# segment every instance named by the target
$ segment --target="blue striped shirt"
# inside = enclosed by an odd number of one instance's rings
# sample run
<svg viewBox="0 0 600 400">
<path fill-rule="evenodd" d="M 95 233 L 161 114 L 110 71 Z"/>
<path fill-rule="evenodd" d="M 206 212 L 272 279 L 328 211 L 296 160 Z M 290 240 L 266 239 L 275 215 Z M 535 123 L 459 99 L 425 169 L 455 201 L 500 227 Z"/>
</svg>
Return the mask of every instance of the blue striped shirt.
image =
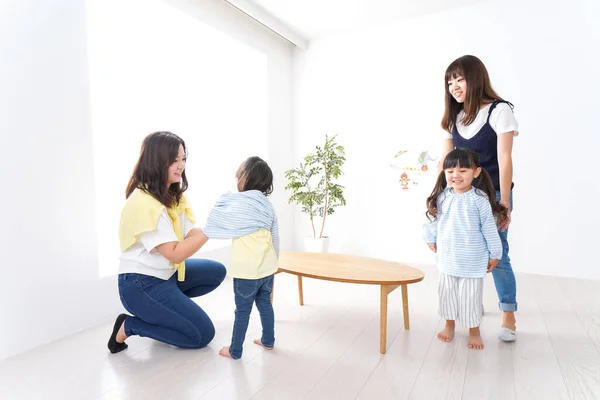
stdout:
<svg viewBox="0 0 600 400">
<path fill-rule="evenodd" d="M 424 234 L 426 243 L 435 243 L 437 247 L 437 254 L 438 266 L 441 272 L 453 276 L 475 278 L 485 277 L 489 259 L 502 259 L 502 245 L 487 194 L 473 187 L 468 193 L 456 194 L 451 188 L 447 188 L 440 195 L 437 202 L 438 212 L 436 220 L 425 225 Z"/>
<path fill-rule="evenodd" d="M 263 193 L 257 190 L 252 190 L 236 193 L 228 193 L 223 195 L 217 202 L 210 213 L 203 231 L 207 237 L 215 239 L 231 239 L 245 236 L 253 233 L 261 229 L 267 229 L 271 232 L 273 246 L 278 258 L 279 256 L 279 233 L 277 216 L 271 203 Z"/>
</svg>

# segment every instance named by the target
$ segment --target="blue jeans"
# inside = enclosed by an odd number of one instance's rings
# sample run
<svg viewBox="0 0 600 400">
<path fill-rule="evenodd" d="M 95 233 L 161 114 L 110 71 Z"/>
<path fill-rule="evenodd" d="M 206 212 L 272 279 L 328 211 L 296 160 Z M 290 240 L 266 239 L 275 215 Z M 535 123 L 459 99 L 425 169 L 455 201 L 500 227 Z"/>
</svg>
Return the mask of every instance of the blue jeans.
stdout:
<svg viewBox="0 0 600 400">
<path fill-rule="evenodd" d="M 503 255 L 497 266 L 492 272 L 496 289 L 499 299 L 499 309 L 504 312 L 513 312 L 517 311 L 516 291 L 516 282 L 514 273 L 512 268 L 509 254 L 508 229 L 505 232 L 498 230 L 503 248 Z M 512 212 L 513 204 L 512 191 L 510 197 L 510 208 Z M 500 191 L 496 191 L 496 200 L 500 201 Z"/>
<path fill-rule="evenodd" d="M 185 281 L 181 282 L 177 281 L 177 273 L 167 280 L 146 275 L 131 273 L 120 274 L 118 279 L 120 298 L 125 309 L 134 316 L 127 317 L 124 323 L 126 336 L 137 335 L 154 339 L 175 346 L 183 348 L 201 348 L 207 345 L 213 338 L 215 334 L 214 325 L 206 313 L 191 299 L 209 293 L 219 286 L 225 277 L 226 273 L 225 267 L 220 263 L 215 261 L 202 259 L 189 259 L 185 261 L 186 268 Z"/>
<path fill-rule="evenodd" d="M 243 350 L 243 343 L 245 339 L 252 307 L 255 301 L 260 315 L 262 327 L 262 334 L 261 341 L 263 346 L 270 348 L 274 346 L 275 339 L 274 334 L 274 313 L 270 298 L 273 288 L 274 274 L 264 278 L 253 280 L 233 278 L 236 309 L 231 345 L 229 349 L 230 354 L 233 359 L 237 359 L 241 358 Z"/>
</svg>

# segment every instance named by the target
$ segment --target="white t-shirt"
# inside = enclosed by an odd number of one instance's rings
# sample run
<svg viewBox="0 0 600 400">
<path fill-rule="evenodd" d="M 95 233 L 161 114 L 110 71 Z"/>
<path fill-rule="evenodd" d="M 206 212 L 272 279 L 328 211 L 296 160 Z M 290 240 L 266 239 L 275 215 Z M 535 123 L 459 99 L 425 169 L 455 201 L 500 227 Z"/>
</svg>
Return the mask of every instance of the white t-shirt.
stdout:
<svg viewBox="0 0 600 400">
<path fill-rule="evenodd" d="M 154 248 L 158 245 L 171 242 L 178 242 L 179 240 L 174 230 L 169 216 L 166 210 L 163 210 L 159 218 L 156 230 L 151 232 L 146 232 L 141 234 L 135 244 L 123 251 L 119 257 L 120 261 L 119 274 L 126 273 L 134 273 L 152 276 L 162 279 L 167 280 L 176 272 L 176 268 L 161 254 Z M 183 237 L 185 237 L 194 226 L 187 218 L 184 211 L 180 216 L 183 222 Z"/>
<path fill-rule="evenodd" d="M 490 125 L 497 135 L 503 134 L 509 132 L 514 131 L 514 136 L 518 136 L 518 124 L 511 108 L 507 103 L 498 103 L 492 112 L 490 118 Z M 466 126 L 461 122 L 465 112 L 461 110 L 457 117 L 457 128 L 459 135 L 465 139 L 469 139 L 475 136 L 485 124 L 487 119 L 492 102 L 479 111 L 475 119 L 470 125 Z M 445 137 L 452 140 L 452 135 L 445 131 Z"/>
</svg>

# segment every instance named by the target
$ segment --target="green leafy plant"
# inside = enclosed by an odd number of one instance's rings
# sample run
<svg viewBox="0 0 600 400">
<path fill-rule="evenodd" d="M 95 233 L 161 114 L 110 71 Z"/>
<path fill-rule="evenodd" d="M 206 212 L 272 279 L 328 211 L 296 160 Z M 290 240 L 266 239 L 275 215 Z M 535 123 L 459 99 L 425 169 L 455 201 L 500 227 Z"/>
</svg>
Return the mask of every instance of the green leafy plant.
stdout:
<svg viewBox="0 0 600 400">
<path fill-rule="evenodd" d="M 315 152 L 306 155 L 298 167 L 284 172 L 288 183 L 285 189 L 292 192 L 288 203 L 295 203 L 301 206 L 302 212 L 309 214 L 314 238 L 323 238 L 323 234 L 327 216 L 333 214 L 337 207 L 347 205 L 343 193 L 344 187 L 335 182 L 342 174 L 342 167 L 346 159 L 344 147 L 335 142 L 337 135 L 330 137 L 326 134 L 324 147 L 316 146 Z M 314 217 L 320 216 L 322 220 L 319 234 L 316 233 Z"/>
</svg>

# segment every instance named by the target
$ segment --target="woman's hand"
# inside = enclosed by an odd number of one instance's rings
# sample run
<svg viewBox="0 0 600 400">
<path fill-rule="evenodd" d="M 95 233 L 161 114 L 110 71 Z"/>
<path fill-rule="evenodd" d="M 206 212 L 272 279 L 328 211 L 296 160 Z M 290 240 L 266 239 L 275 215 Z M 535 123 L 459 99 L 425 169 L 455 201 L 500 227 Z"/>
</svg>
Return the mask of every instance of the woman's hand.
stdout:
<svg viewBox="0 0 600 400">
<path fill-rule="evenodd" d="M 494 268 L 498 265 L 499 261 L 498 259 L 490 259 L 488 262 L 488 266 L 487 271 L 488 273 L 492 272 Z"/>
<path fill-rule="evenodd" d="M 437 247 L 435 243 L 429 243 L 428 246 L 434 253 L 437 252 Z"/>
<path fill-rule="evenodd" d="M 507 210 L 506 218 L 499 222 L 498 227 L 499 230 L 503 231 L 503 232 L 507 230 L 511 222 L 511 213 L 509 204 L 506 203 L 501 201 L 500 204 L 504 206 Z"/>
<path fill-rule="evenodd" d="M 500 187 L 500 204 L 507 208 L 507 218 L 502 221 L 498 224 L 498 228 L 503 232 L 507 230 L 511 221 L 510 210 L 510 196 L 513 174 L 512 151 L 513 146 L 514 130 L 503 134 L 498 135 L 497 143 L 498 147 L 498 158 Z"/>
</svg>

